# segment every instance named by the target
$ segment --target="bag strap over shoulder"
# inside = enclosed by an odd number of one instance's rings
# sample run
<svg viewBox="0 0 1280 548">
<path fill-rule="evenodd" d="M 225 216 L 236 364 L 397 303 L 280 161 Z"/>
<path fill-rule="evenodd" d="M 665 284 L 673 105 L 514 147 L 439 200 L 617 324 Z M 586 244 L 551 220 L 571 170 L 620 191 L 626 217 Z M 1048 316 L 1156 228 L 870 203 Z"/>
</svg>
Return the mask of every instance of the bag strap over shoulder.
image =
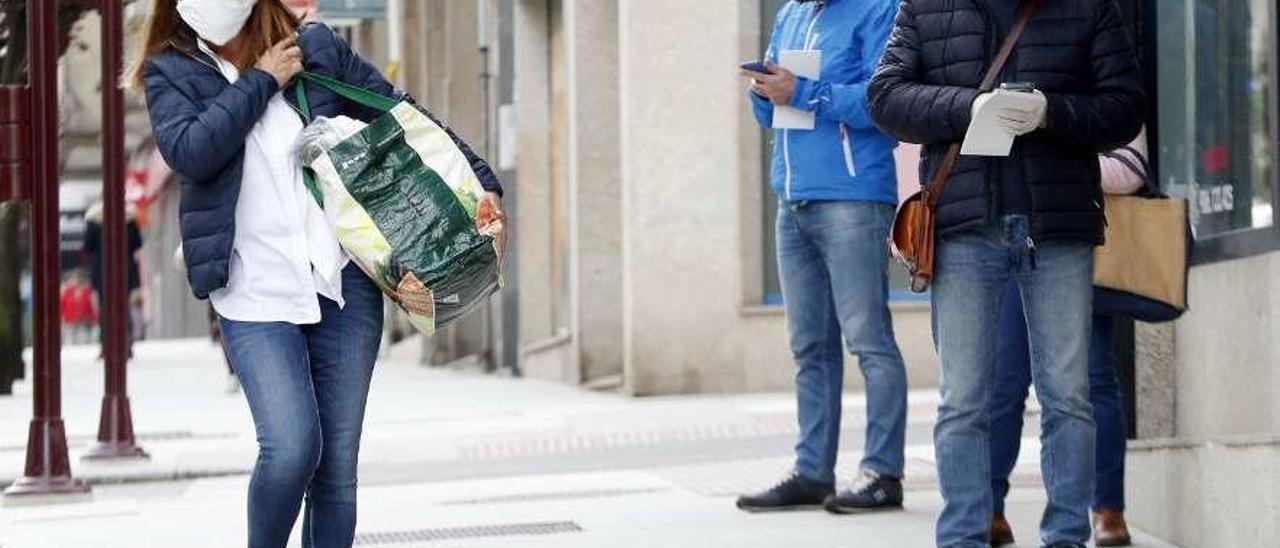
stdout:
<svg viewBox="0 0 1280 548">
<path fill-rule="evenodd" d="M 979 91 L 983 93 L 991 91 L 1012 54 L 1030 19 L 1039 7 L 1043 0 L 1027 0 L 1018 11 L 1016 21 L 1000 47 L 997 54 L 988 69 L 979 87 Z M 926 204 L 930 209 L 935 209 L 947 182 L 958 160 L 962 145 L 958 142 L 952 144 L 930 183 L 925 190 Z"/>
<path fill-rule="evenodd" d="M 303 72 L 296 77 L 294 87 L 296 102 L 304 124 L 310 124 L 313 118 L 309 100 L 305 86 L 307 82 L 315 84 L 339 96 L 366 107 L 382 112 L 387 112 L 399 104 L 397 100 L 341 81 L 321 74 L 310 72 Z M 303 172 L 304 185 L 323 210 L 323 196 L 311 169 L 304 167 Z"/>
<path fill-rule="evenodd" d="M 305 121 L 309 123 L 312 117 L 309 101 L 306 94 L 305 86 L 308 82 L 319 86 L 343 98 L 380 112 L 388 112 L 401 102 L 400 101 L 369 90 L 352 85 L 322 74 L 311 72 L 304 72 L 299 74 L 295 80 L 295 93 L 299 108 Z"/>
</svg>

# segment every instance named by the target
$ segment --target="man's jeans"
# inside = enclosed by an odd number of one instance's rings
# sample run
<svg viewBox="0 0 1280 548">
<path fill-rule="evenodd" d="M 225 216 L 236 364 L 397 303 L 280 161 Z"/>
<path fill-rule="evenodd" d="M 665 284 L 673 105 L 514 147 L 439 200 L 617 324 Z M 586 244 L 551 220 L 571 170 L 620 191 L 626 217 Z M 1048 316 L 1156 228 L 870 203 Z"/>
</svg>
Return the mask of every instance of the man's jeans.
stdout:
<svg viewBox="0 0 1280 548">
<path fill-rule="evenodd" d="M 344 308 L 321 296 L 322 322 L 312 325 L 220 320 L 224 346 L 246 394 L 255 424 L 260 451 L 249 486 L 248 521 L 249 548 L 285 548 L 305 494 L 307 504 L 302 532 L 302 546 L 310 548 L 351 547 L 356 525 L 357 458 L 367 395 L 381 337 L 383 300 L 378 288 L 352 263 L 343 272 Z"/>
<path fill-rule="evenodd" d="M 1011 280 L 1018 285 L 1022 295 L 1030 339 L 1033 378 L 1042 409 L 1042 471 L 1049 498 L 1041 525 L 1041 542 L 1046 545 L 1084 545 L 1091 535 L 1088 514 L 1094 483 L 1095 436 L 1087 373 L 1092 300 L 1093 247 L 1082 243 L 1044 242 L 1034 248 L 1029 236 L 1027 216 L 1005 216 L 996 227 L 939 240 L 933 295 L 935 333 L 942 363 L 941 402 L 935 433 L 935 449 L 944 506 L 937 524 L 937 544 L 941 547 L 986 547 L 993 510 L 988 420 L 994 382 L 997 324 L 1004 293 Z"/>
<path fill-rule="evenodd" d="M 903 476 L 907 389 L 905 366 L 896 343 L 888 303 L 888 258 L 887 239 L 895 210 L 892 205 L 867 202 L 781 202 L 777 222 L 777 252 L 792 352 L 798 368 L 796 378 L 800 436 L 796 448 L 796 471 L 814 481 L 834 483 L 841 421 L 845 345 L 856 357 L 865 380 L 867 407 L 866 439 L 862 467 L 896 479 Z"/>
<path fill-rule="evenodd" d="M 996 512 L 1004 513 L 1004 500 L 1010 488 L 1008 479 L 1015 465 L 1020 448 L 1025 402 L 1032 379 L 1027 329 L 1020 294 L 1012 283 L 1007 291 L 1001 317 L 997 348 L 995 392 L 990 410 L 994 507 Z M 1127 432 L 1124 401 L 1116 371 L 1113 345 L 1115 319 L 1110 316 L 1093 315 L 1089 365 L 1090 398 L 1097 430 L 1095 488 L 1092 506 L 1094 510 L 1124 511 L 1124 472 Z"/>
</svg>

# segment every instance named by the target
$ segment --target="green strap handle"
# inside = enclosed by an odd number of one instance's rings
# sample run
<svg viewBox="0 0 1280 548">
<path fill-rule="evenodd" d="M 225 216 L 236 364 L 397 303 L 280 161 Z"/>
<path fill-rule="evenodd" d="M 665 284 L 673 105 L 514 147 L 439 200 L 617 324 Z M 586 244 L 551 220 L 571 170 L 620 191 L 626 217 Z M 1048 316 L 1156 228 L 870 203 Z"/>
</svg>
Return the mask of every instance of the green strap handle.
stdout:
<svg viewBox="0 0 1280 548">
<path fill-rule="evenodd" d="M 316 73 L 308 72 L 301 72 L 295 80 L 295 94 L 300 113 L 305 124 L 309 124 L 313 118 L 307 94 L 305 88 L 305 83 L 310 82 L 320 86 L 339 96 L 366 107 L 382 112 L 386 112 L 398 105 L 399 101 L 365 89 L 354 86 L 333 78 Z M 303 172 L 304 183 L 310 193 L 319 205 L 323 208 L 323 196 L 315 179 L 315 175 L 311 169 L 304 167 Z"/>
<path fill-rule="evenodd" d="M 295 92 L 297 96 L 297 101 L 305 121 L 310 122 L 312 117 L 309 103 L 305 90 L 305 83 L 309 82 L 317 85 L 339 96 L 366 107 L 382 112 L 391 111 L 400 101 L 369 90 L 352 85 L 322 74 L 311 72 L 301 72 L 295 80 Z"/>
</svg>

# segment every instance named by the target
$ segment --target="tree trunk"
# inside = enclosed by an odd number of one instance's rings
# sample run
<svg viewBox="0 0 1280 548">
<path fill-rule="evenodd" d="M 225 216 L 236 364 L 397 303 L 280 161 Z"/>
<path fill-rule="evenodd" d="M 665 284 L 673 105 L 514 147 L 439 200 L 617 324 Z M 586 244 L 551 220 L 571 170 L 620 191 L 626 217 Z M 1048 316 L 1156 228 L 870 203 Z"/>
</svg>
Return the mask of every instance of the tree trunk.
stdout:
<svg viewBox="0 0 1280 548">
<path fill-rule="evenodd" d="M 23 376 L 25 365 L 22 359 L 23 341 L 23 329 L 22 322 L 23 314 L 19 283 L 19 275 L 21 262 L 18 233 L 23 210 L 22 203 L 15 201 L 0 203 L 0 395 L 10 395 L 12 382 Z"/>
</svg>

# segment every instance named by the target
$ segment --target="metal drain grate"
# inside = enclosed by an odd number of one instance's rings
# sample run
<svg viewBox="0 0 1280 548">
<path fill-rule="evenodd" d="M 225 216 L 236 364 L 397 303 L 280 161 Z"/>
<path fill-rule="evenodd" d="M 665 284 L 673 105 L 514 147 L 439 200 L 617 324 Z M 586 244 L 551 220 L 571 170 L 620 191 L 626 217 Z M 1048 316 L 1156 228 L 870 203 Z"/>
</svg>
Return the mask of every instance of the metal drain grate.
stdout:
<svg viewBox="0 0 1280 548">
<path fill-rule="evenodd" d="M 574 522 L 565 521 L 557 522 L 487 525 L 464 527 L 428 529 L 413 531 L 378 532 L 356 534 L 354 545 L 361 546 L 390 545 L 476 538 L 486 538 L 516 536 L 540 536 L 581 532 L 582 528 Z"/>
<path fill-rule="evenodd" d="M 453 500 L 439 503 L 444 506 L 461 506 L 548 501 L 616 497 L 656 493 L 669 490 L 662 488 L 635 488 L 633 489 L 607 489 L 549 492 L 531 493 L 495 496 L 469 499 Z"/>
</svg>

